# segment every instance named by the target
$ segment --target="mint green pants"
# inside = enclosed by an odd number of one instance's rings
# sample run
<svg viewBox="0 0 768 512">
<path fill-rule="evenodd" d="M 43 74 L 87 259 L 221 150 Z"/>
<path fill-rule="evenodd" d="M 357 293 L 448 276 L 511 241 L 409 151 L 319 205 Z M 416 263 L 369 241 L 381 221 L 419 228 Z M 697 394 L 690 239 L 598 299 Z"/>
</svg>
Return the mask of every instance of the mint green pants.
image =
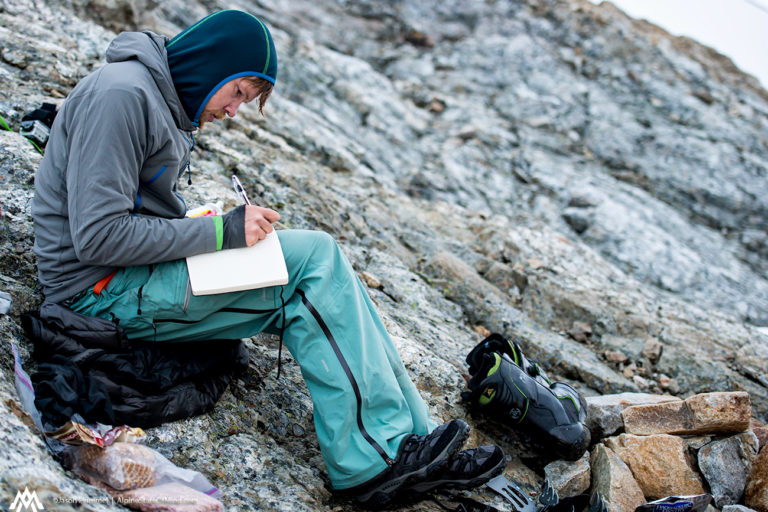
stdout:
<svg viewBox="0 0 768 512">
<path fill-rule="evenodd" d="M 408 376 L 394 345 L 357 276 L 332 237 L 323 232 L 286 230 L 277 232 L 285 255 L 289 278 L 288 285 L 247 291 L 204 296 L 191 296 L 185 260 L 120 269 L 99 296 L 89 292 L 70 307 L 83 314 L 117 320 L 131 339 L 177 342 L 211 339 L 241 339 L 261 332 L 278 333 L 281 323 L 281 290 L 285 308 L 284 342 L 299 365 L 314 404 L 314 420 L 320 448 L 333 486 L 337 489 L 348 489 L 364 483 L 380 474 L 396 455 L 400 442 L 408 433 L 425 434 L 434 428 L 426 405 Z"/>
</svg>

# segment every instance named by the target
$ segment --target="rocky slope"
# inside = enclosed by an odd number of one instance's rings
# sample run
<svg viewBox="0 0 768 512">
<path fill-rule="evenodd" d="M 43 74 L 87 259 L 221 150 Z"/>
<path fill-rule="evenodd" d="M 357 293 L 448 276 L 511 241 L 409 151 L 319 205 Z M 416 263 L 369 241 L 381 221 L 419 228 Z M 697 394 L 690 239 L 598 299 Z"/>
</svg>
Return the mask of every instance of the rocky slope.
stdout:
<svg viewBox="0 0 768 512">
<path fill-rule="evenodd" d="M 366 283 L 412 375 L 438 418 L 468 417 L 460 401 L 465 355 L 487 329 L 521 337 L 529 355 L 588 395 L 636 391 L 689 395 L 709 391 L 748 391 L 756 418 L 768 420 L 768 93 L 715 51 L 629 18 L 609 4 L 596 6 L 580 0 L 517 0 L 480 2 L 400 0 L 389 3 L 335 0 L 258 2 L 111 0 L 67 1 L 4 0 L 0 7 L 0 114 L 15 129 L 24 114 L 44 101 L 60 102 L 82 76 L 103 63 L 104 50 L 117 31 L 147 28 L 170 36 L 213 10 L 239 6 L 263 18 L 272 28 L 281 61 L 279 84 L 263 118 L 249 105 L 236 117 L 200 133 L 193 161 L 193 185 L 181 184 L 188 204 L 222 200 L 226 208 L 236 204 L 227 177 L 236 167 L 253 197 L 281 212 L 284 227 L 322 229 L 335 236 Z M 324 490 L 324 471 L 313 432 L 311 402 L 295 363 L 284 364 L 282 381 L 275 381 L 276 345 L 269 336 L 250 339 L 251 367 L 210 414 L 154 429 L 149 444 L 182 466 L 202 471 L 225 492 L 224 505 L 233 509 L 316 510 L 348 506 Z M 39 303 L 29 207 L 39 155 L 20 135 L 0 130 L 0 288 L 14 296 L 13 311 L 0 319 L 0 388 L 5 462 L 0 464 L 0 493 L 9 503 L 18 488 L 35 484 L 39 495 L 100 496 L 99 492 L 71 478 L 48 457 L 38 436 L 24 424 L 14 388 L 10 342 L 18 344 L 26 363 L 30 352 L 17 316 Z M 511 456 L 506 474 L 536 489 L 542 481 L 540 465 L 503 431 L 469 417 L 475 428 L 472 442 L 499 442 Z M 409 508 L 433 510 L 428 502 Z"/>
</svg>

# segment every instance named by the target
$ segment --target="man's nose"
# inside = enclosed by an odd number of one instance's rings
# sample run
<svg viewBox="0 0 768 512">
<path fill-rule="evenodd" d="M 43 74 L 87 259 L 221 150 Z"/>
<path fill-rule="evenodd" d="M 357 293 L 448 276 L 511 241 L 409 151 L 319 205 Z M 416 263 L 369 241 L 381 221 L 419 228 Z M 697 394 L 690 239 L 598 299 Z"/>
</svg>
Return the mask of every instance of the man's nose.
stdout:
<svg viewBox="0 0 768 512">
<path fill-rule="evenodd" d="M 229 117 L 235 117 L 237 111 L 242 102 L 238 101 L 236 102 L 230 103 L 224 110 Z"/>
</svg>

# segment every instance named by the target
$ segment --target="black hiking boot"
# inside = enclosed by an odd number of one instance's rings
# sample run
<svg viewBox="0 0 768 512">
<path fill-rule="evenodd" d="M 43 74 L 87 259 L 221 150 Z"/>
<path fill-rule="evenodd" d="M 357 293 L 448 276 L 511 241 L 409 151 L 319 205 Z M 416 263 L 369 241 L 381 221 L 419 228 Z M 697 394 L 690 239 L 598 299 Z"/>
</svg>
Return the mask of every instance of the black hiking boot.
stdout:
<svg viewBox="0 0 768 512">
<path fill-rule="evenodd" d="M 494 352 L 475 348 L 467 358 L 473 375 L 468 383 L 469 391 L 462 395 L 470 404 L 473 410 L 497 419 L 508 425 L 526 429 L 550 451 L 561 458 L 574 461 L 583 455 L 590 443 L 590 433 L 586 425 L 586 403 L 576 390 L 567 384 L 559 382 L 552 383 L 529 362 L 527 370 L 515 363 L 508 351 Z"/>
<path fill-rule="evenodd" d="M 458 453 L 443 470 L 437 472 L 423 481 L 409 486 L 408 491 L 415 494 L 425 494 L 434 490 L 451 489 L 470 489 L 481 486 L 504 470 L 506 463 L 504 452 L 498 446 L 489 445 L 465 450 Z"/>
<path fill-rule="evenodd" d="M 442 425 L 427 435 L 410 434 L 401 442 L 398 453 L 394 463 L 385 474 L 376 481 L 369 484 L 356 494 L 355 499 L 360 505 L 369 508 L 380 508 L 390 503 L 406 485 L 422 481 L 444 468 L 448 463 L 451 457 L 459 451 L 469 436 L 470 427 L 462 420 L 456 419 Z"/>
</svg>

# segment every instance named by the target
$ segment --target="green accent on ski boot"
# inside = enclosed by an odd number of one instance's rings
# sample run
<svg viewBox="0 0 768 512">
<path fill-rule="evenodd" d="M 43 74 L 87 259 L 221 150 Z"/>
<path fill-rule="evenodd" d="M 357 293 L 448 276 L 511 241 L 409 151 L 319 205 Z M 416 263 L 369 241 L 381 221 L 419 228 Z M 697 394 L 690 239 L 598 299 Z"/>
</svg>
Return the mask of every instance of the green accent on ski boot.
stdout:
<svg viewBox="0 0 768 512">
<path fill-rule="evenodd" d="M 580 406 L 575 399 L 575 398 L 569 395 L 559 396 L 561 395 L 554 395 L 559 399 L 569 399 L 573 403 L 575 407 L 577 412 L 581 410 Z"/>
<path fill-rule="evenodd" d="M 480 396 L 478 400 L 478 403 L 483 406 L 488 405 L 492 401 L 496 394 L 496 390 L 492 388 L 486 388 Z"/>
<path fill-rule="evenodd" d="M 489 377 L 493 375 L 499 368 L 501 364 L 501 357 L 498 353 L 494 353 L 495 359 L 495 363 L 493 367 L 488 372 L 486 377 Z"/>
</svg>

